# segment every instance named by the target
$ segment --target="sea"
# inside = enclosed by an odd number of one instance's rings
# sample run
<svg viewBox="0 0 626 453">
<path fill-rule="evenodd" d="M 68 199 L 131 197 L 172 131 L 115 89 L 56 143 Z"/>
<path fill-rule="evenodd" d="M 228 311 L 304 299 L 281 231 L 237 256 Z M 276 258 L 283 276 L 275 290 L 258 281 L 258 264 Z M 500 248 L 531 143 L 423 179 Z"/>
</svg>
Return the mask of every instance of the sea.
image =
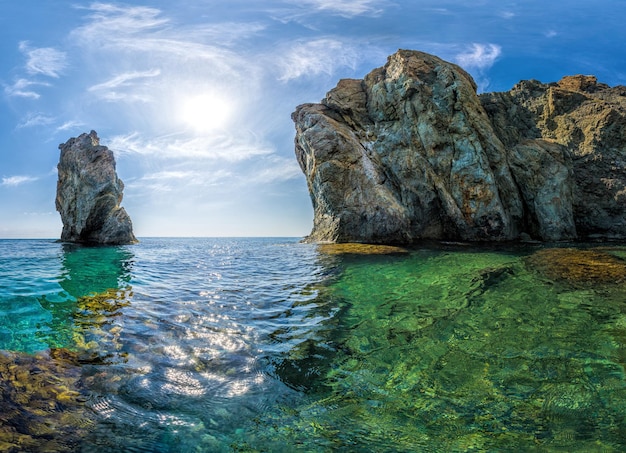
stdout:
<svg viewBox="0 0 626 453">
<path fill-rule="evenodd" d="M 136 245 L 91 247 L 46 240 L 0 240 L 0 451 L 15 452 L 514 452 L 626 452 L 626 247 L 622 244 L 511 244 L 489 245 L 431 242 L 404 248 L 304 244 L 297 238 L 144 238 Z"/>
</svg>

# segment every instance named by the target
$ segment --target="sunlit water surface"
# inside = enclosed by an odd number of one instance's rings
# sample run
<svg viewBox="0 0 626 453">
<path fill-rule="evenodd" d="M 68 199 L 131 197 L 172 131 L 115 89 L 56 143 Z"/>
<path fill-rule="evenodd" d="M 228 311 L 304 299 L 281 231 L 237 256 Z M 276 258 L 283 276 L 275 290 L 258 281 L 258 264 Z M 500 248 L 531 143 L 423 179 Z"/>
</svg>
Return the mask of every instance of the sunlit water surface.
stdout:
<svg viewBox="0 0 626 453">
<path fill-rule="evenodd" d="M 138 245 L 117 247 L 82 247 L 41 240 L 0 240 L 0 349 L 28 354 L 2 353 L 0 364 L 5 414 L 0 413 L 0 450 L 51 451 L 44 446 L 70 451 L 189 452 L 305 452 L 593 451 L 626 451 L 626 286 L 619 274 L 593 273 L 605 266 L 619 269 L 626 247 L 602 247 L 602 254 L 618 262 L 606 264 L 594 255 L 594 263 L 552 268 L 555 258 L 540 253 L 546 246 L 472 247 L 465 245 L 428 244 L 406 252 L 378 255 L 338 254 L 291 239 L 144 239 Z M 50 402 L 20 397 L 24 381 L 46 375 L 44 363 L 53 363 L 55 377 L 42 377 L 37 386 L 55 385 Z M 57 358 L 66 349 L 72 354 L 71 366 Z M 66 371 L 74 388 L 60 380 Z M 14 362 L 31 370 L 22 375 Z"/>
</svg>

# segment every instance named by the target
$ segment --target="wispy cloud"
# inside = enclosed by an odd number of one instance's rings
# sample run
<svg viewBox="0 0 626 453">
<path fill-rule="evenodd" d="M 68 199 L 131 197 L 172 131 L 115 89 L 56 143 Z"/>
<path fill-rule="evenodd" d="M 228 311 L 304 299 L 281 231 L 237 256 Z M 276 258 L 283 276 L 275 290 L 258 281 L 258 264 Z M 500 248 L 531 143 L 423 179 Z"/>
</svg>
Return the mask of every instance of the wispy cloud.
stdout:
<svg viewBox="0 0 626 453">
<path fill-rule="evenodd" d="M 353 46 L 332 38 L 322 38 L 314 40 L 297 42 L 290 45 L 290 48 L 286 49 L 277 57 L 276 64 L 280 72 L 278 78 L 282 81 L 287 81 L 304 76 L 313 76 L 321 74 L 332 75 L 338 67 L 344 67 L 355 68 L 358 60 L 356 48 Z"/>
<path fill-rule="evenodd" d="M 92 86 L 87 90 L 91 91 L 110 90 L 129 85 L 135 80 L 159 76 L 161 72 L 159 69 L 155 69 L 147 71 L 134 71 L 121 74 L 114 77 L 105 82 Z"/>
<path fill-rule="evenodd" d="M 212 62 L 214 71 L 221 72 L 231 67 L 231 63 L 236 56 L 223 45 L 225 41 L 230 42 L 252 36 L 265 27 L 257 23 L 247 24 L 242 23 L 216 24 L 206 24 L 202 26 L 185 26 L 171 23 L 170 19 L 163 16 L 160 9 L 145 7 L 120 6 L 102 3 L 96 3 L 85 9 L 91 11 L 86 24 L 73 30 L 69 37 L 77 44 L 90 49 L 113 50 L 127 52 L 126 57 L 133 56 L 135 66 L 142 61 L 147 63 L 166 56 L 179 58 L 186 63 L 199 59 Z"/>
<path fill-rule="evenodd" d="M 49 116 L 41 113 L 31 113 L 24 118 L 21 123 L 18 124 L 17 128 L 26 128 L 38 126 L 49 126 L 55 122 L 55 118 Z"/>
<path fill-rule="evenodd" d="M 71 120 L 65 122 L 58 127 L 56 129 L 57 132 L 61 132 L 71 130 L 80 127 L 84 127 L 84 123 L 80 121 Z M 55 170 L 56 172 L 56 167 Z"/>
<path fill-rule="evenodd" d="M 1 186 L 15 187 L 20 185 L 38 180 L 38 178 L 33 176 L 15 175 L 16 176 L 3 177 L 0 183 Z"/>
<path fill-rule="evenodd" d="M 258 83 L 260 70 L 258 64 L 242 52 L 231 50 L 228 46 L 239 39 L 247 39 L 264 28 L 257 24 L 226 24 L 181 25 L 174 23 L 155 8 L 124 6 L 97 3 L 86 9 L 90 12 L 85 24 L 70 32 L 70 41 L 82 50 L 88 61 L 98 60 L 97 71 L 109 78 L 87 89 L 99 99 L 110 101 L 139 102 L 161 101 L 163 105 L 154 107 L 161 117 L 176 114 L 168 107 L 181 99 L 195 95 L 209 89 L 240 96 L 248 96 Z M 119 67 L 150 68 L 148 69 L 119 72 Z M 228 41 L 227 46 L 215 37 L 221 34 L 228 36 L 221 41 Z"/>
<path fill-rule="evenodd" d="M 494 44 L 485 44 L 473 43 L 469 49 L 456 55 L 455 61 L 465 69 L 477 69 L 482 70 L 490 68 L 501 54 L 501 46 Z"/>
<path fill-rule="evenodd" d="M 292 1 L 290 2 L 314 12 L 322 12 L 337 15 L 348 18 L 363 15 L 377 16 L 381 14 L 388 2 L 379 0 L 301 0 L 296 2 Z"/>
<path fill-rule="evenodd" d="M 271 155 L 259 160 L 255 163 L 255 169 L 254 174 L 246 178 L 246 181 L 253 183 L 262 183 L 266 184 L 281 181 L 285 181 L 302 177 L 302 173 L 300 168 L 295 159 L 275 155 Z"/>
<path fill-rule="evenodd" d="M 106 144 L 115 152 L 121 155 L 126 154 L 148 156 L 153 159 L 188 159 L 219 160 L 229 162 L 236 162 L 246 160 L 253 157 L 271 154 L 275 151 L 252 134 L 243 132 L 237 136 L 223 133 L 200 137 L 181 134 L 177 137 L 171 136 L 148 138 L 138 133 L 112 137 Z"/>
<path fill-rule="evenodd" d="M 58 78 L 61 73 L 67 66 L 67 60 L 66 53 L 50 47 L 36 48 L 32 48 L 26 40 L 19 43 L 19 49 L 26 57 L 26 69 L 29 74 L 34 75 L 42 75 L 54 78 Z"/>
<path fill-rule="evenodd" d="M 491 43 L 487 44 L 473 43 L 470 48 L 457 54 L 453 60 L 468 71 L 475 77 L 478 87 L 478 91 L 485 91 L 488 87 L 490 83 L 489 79 L 485 76 L 485 72 L 492 67 L 495 62 L 500 56 L 502 51 L 501 46 Z"/>
<path fill-rule="evenodd" d="M 139 83 L 148 79 L 157 77 L 162 73 L 158 68 L 146 71 L 133 71 L 124 73 L 117 75 L 106 81 L 88 88 L 88 91 L 93 93 L 101 99 L 111 101 L 124 100 L 128 102 L 142 101 L 147 102 L 152 99 L 152 95 L 148 92 L 136 91 L 137 86 L 146 88 L 145 84 Z"/>
<path fill-rule="evenodd" d="M 126 187 L 130 190 L 134 192 L 136 196 L 144 196 L 148 195 L 152 196 L 169 192 L 176 192 L 181 190 L 181 187 L 185 187 L 188 191 L 195 192 L 200 188 L 206 188 L 218 185 L 223 182 L 231 180 L 232 174 L 228 170 L 222 169 L 204 168 L 206 169 L 192 169 L 164 170 L 146 174 L 137 179 L 127 182 Z"/>
<path fill-rule="evenodd" d="M 93 42 L 101 41 L 105 42 L 113 42 L 117 39 L 126 37 L 129 35 L 139 35 L 147 31 L 162 27 L 168 23 L 169 19 L 161 17 L 161 11 L 155 8 L 139 6 L 120 6 L 109 3 L 102 3 L 96 2 L 87 7 L 78 6 L 77 8 L 90 10 L 89 21 L 86 25 L 73 30 L 73 34 Z"/>
<path fill-rule="evenodd" d="M 29 80 L 24 78 L 20 78 L 15 81 L 13 85 L 5 86 L 4 90 L 6 95 L 9 96 L 21 97 L 33 99 L 38 99 L 42 96 L 38 92 L 32 89 L 32 87 L 39 86 L 50 86 L 50 84 L 45 82 L 40 82 Z"/>
</svg>

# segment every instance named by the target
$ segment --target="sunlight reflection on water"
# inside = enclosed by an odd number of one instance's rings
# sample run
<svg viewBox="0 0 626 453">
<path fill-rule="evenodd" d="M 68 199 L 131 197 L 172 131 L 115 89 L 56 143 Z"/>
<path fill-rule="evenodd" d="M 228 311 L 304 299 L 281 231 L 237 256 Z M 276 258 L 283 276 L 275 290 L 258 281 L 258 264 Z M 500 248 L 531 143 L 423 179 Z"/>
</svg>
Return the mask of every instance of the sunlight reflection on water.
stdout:
<svg viewBox="0 0 626 453">
<path fill-rule="evenodd" d="M 88 248 L 38 241 L 9 241 L 6 248 L 19 259 L 0 259 L 0 288 L 7 288 L 1 300 L 0 348 L 31 352 L 58 346 L 77 350 L 82 372 L 81 389 L 97 423 L 81 441 L 84 451 L 385 451 L 489 451 L 516 450 L 620 451 L 626 434 L 626 373 L 626 287 L 617 283 L 547 278 L 535 248 L 429 246 L 387 255 L 328 254 L 292 239 L 147 239 L 137 246 Z M 625 255 L 625 248 L 614 246 L 610 256 Z M 29 272 L 20 275 L 16 266 L 25 266 Z"/>
</svg>

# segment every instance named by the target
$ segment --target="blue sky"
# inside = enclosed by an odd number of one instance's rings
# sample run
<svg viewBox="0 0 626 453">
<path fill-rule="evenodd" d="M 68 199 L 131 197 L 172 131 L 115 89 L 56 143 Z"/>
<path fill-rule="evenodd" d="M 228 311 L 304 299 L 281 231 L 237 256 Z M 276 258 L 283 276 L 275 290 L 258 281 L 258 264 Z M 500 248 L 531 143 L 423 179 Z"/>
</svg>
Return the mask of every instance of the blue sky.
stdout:
<svg viewBox="0 0 626 453">
<path fill-rule="evenodd" d="M 482 91 L 505 91 L 524 78 L 550 82 L 572 74 L 593 74 L 609 85 L 626 84 L 626 0 L 575 1 L 339 0 L 201 0 L 109 2 L 87 2 L 79 0 L 0 0 L 0 237 L 60 237 L 61 221 L 54 207 L 58 145 L 83 132 L 97 130 L 103 144 L 115 151 L 118 173 L 126 186 L 122 204 L 131 216 L 137 236 L 304 236 L 312 227 L 312 209 L 305 181 L 296 163 L 293 148 L 294 128 L 289 115 L 299 103 L 317 102 L 342 78 L 361 78 L 399 48 L 422 50 L 460 64 L 473 75 Z"/>
</svg>

